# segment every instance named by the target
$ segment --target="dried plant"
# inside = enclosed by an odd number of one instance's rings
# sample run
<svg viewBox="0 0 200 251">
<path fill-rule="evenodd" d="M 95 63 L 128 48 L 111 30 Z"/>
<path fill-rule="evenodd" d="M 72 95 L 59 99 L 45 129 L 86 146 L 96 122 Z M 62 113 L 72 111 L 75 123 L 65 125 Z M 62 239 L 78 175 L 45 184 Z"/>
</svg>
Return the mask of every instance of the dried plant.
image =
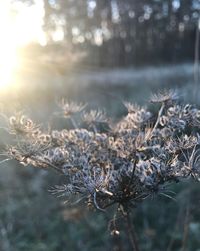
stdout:
<svg viewBox="0 0 200 251">
<path fill-rule="evenodd" d="M 51 191 L 55 194 L 66 197 L 67 201 L 75 202 L 86 201 L 88 206 L 103 211 L 112 206 L 117 205 L 117 210 L 129 218 L 130 209 L 147 198 L 159 194 L 172 198 L 165 189 L 167 184 L 190 178 L 200 181 L 200 137 L 198 133 L 200 125 L 200 110 L 194 106 L 188 104 L 184 105 L 177 102 L 177 94 L 171 91 L 152 95 L 151 102 L 161 104 L 157 114 L 153 114 L 145 108 L 139 107 L 129 103 L 125 103 L 128 113 L 122 120 L 113 126 L 109 125 L 110 119 L 105 118 L 105 113 L 99 111 L 84 112 L 85 105 L 81 104 L 62 102 L 63 117 L 74 115 L 74 113 L 81 112 L 80 120 L 88 122 L 88 128 L 63 129 L 59 131 L 53 130 L 45 134 L 40 129 L 32 120 L 20 115 L 11 117 L 9 121 L 9 132 L 17 137 L 17 144 L 8 147 L 5 153 L 10 159 L 15 159 L 24 165 L 31 165 L 41 168 L 52 168 L 66 176 L 66 184 L 55 186 Z M 96 122 L 108 123 L 109 130 L 101 131 L 90 126 Z M 135 237 L 132 241 L 134 248 L 138 250 Z"/>
</svg>

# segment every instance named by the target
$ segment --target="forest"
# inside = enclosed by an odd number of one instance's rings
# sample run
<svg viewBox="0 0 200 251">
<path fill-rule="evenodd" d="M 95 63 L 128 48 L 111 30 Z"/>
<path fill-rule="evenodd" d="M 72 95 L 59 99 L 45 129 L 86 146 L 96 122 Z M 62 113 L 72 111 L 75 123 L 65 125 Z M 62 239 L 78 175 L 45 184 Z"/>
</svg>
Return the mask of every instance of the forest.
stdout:
<svg viewBox="0 0 200 251">
<path fill-rule="evenodd" d="M 83 51 L 88 55 L 84 58 L 83 62 L 90 66 L 93 65 L 103 67 L 123 67 L 133 65 L 168 63 L 176 64 L 185 61 L 192 61 L 194 56 L 194 50 L 195 36 L 198 24 L 200 4 L 198 0 L 188 0 L 184 1 L 178 0 L 147 0 L 136 1 L 128 0 L 124 1 L 116 0 L 93 0 L 83 1 L 79 0 L 75 1 L 66 0 L 51 1 L 45 0 L 45 12 L 44 27 L 47 32 L 49 41 L 54 40 L 55 29 L 59 35 L 59 30 L 63 32 L 62 36 L 69 47 L 78 50 Z"/>
</svg>

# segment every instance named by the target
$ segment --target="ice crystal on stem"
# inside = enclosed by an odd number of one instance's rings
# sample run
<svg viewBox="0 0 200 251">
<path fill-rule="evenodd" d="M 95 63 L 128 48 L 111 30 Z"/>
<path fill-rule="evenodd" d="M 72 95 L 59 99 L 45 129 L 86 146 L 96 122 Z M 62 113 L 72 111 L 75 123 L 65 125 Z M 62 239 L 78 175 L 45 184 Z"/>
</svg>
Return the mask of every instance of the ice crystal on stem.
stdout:
<svg viewBox="0 0 200 251">
<path fill-rule="evenodd" d="M 79 128 L 73 129 L 64 129 L 60 131 L 53 130 L 47 133 L 42 133 L 40 128 L 30 119 L 19 113 L 9 119 L 9 131 L 12 135 L 15 134 L 18 140 L 16 145 L 10 146 L 7 150 L 8 157 L 13 158 L 25 165 L 30 164 L 37 167 L 44 168 L 50 167 L 58 170 L 66 176 L 66 184 L 64 184 L 62 189 L 57 189 L 63 193 L 66 188 L 66 196 L 70 196 L 70 192 L 79 196 L 88 201 L 93 202 L 93 206 L 98 209 L 104 209 L 116 203 L 121 204 L 126 207 L 131 207 L 151 195 L 154 191 L 158 191 L 166 183 L 183 179 L 190 176 L 198 181 L 200 177 L 199 154 L 200 150 L 199 146 L 200 142 L 198 133 L 199 129 L 199 118 L 200 110 L 190 105 L 181 105 L 176 103 L 177 96 L 172 92 L 154 95 L 151 101 L 162 103 L 157 115 L 153 116 L 148 110 L 136 106 L 129 103 L 125 103 L 129 113 L 113 128 L 105 132 L 99 131 L 96 127 L 94 131 L 90 126 L 86 129 Z M 110 120 L 106 118 L 103 112 L 99 111 L 84 112 L 85 105 L 72 102 L 68 103 L 62 101 L 62 108 L 64 111 L 64 116 L 78 112 L 82 113 L 81 119 L 90 123 L 97 122 L 109 123 Z M 152 117 L 154 117 L 154 123 L 152 123 Z"/>
<path fill-rule="evenodd" d="M 16 160 L 25 165 L 31 164 L 36 167 L 45 168 L 52 168 L 66 176 L 66 183 L 55 187 L 53 191 L 67 197 L 67 200 L 77 197 L 77 201 L 84 200 L 91 206 L 102 211 L 106 210 L 110 206 L 116 204 L 121 208 L 126 211 L 133 207 L 155 193 L 163 192 L 163 188 L 167 183 L 180 181 L 189 177 L 199 181 L 200 177 L 200 138 L 198 133 L 200 128 L 200 110 L 189 104 L 184 105 L 177 102 L 177 94 L 171 91 L 153 95 L 151 101 L 155 103 L 160 103 L 160 108 L 156 115 L 146 109 L 129 103 L 124 103 L 129 113 L 114 125 L 109 125 L 111 119 L 106 117 L 104 112 L 98 111 L 84 111 L 86 105 L 73 102 L 68 103 L 63 100 L 61 106 L 63 117 L 71 117 L 76 113 L 80 113 L 78 126 L 84 124 L 84 128 L 53 130 L 45 133 L 30 119 L 20 113 L 9 118 L 8 132 L 16 136 L 17 144 L 9 146 L 5 154 L 10 158 Z M 96 123 L 106 123 L 109 130 L 99 129 Z"/>
</svg>

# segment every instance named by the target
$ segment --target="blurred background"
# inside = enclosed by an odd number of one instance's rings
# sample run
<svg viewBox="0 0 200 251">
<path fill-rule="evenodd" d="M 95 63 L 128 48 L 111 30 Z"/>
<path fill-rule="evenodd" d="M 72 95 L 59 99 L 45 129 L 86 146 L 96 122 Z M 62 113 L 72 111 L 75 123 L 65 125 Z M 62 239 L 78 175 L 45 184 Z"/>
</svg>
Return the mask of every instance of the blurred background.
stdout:
<svg viewBox="0 0 200 251">
<path fill-rule="evenodd" d="M 53 128 L 63 128 L 67 125 L 66 121 L 54 115 L 60 98 L 90 103 L 93 108 L 103 108 L 115 119 L 120 119 L 125 113 L 123 100 L 148 106 L 148 99 L 151 93 L 166 88 L 178 89 L 183 101 L 200 104 L 199 97 L 200 7 L 200 0 L 54 0 L 0 0 L 0 101 L 1 117 L 0 142 L 1 152 L 10 139 L 3 128 L 6 126 L 3 114 L 9 115 L 16 111 L 22 110 L 37 122 Z M 112 212 L 105 215 L 99 212 L 91 212 L 84 208 L 72 207 L 63 204 L 63 200 L 54 197 L 47 191 L 53 186 L 64 182 L 63 178 L 56 174 L 19 166 L 14 160 L 0 164 L 0 251 L 94 251 L 109 250 L 118 251 L 131 250 L 126 234 L 122 231 L 119 237 L 109 235 L 108 222 L 112 217 Z M 200 210 L 199 185 L 186 182 L 171 189 L 178 193 L 174 196 L 176 201 L 160 197 L 147 201 L 134 210 L 133 220 L 136 228 L 141 250 L 200 251 Z"/>
</svg>

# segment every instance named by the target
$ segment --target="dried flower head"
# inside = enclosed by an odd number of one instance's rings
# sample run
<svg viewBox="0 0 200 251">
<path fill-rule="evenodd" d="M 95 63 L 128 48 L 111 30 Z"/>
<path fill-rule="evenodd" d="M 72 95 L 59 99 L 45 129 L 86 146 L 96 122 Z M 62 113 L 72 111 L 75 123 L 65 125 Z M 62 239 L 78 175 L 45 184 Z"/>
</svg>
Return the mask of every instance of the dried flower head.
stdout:
<svg viewBox="0 0 200 251">
<path fill-rule="evenodd" d="M 88 112 L 84 112 L 81 117 L 83 122 L 86 122 L 87 124 L 98 123 L 105 123 L 107 122 L 107 118 L 106 117 L 105 112 L 104 112 L 100 110 L 91 110 Z"/>
<path fill-rule="evenodd" d="M 11 134 L 24 135 L 33 134 L 39 130 L 39 126 L 34 123 L 33 122 L 32 120 L 25 116 L 20 112 L 20 113 L 15 114 L 15 115 L 10 117 L 9 120 L 8 130 Z"/>
<path fill-rule="evenodd" d="M 129 114 L 130 113 L 135 113 L 139 111 L 140 111 L 141 107 L 136 104 L 134 104 L 129 102 L 125 102 L 123 103 L 126 108 L 127 108 Z"/>
<path fill-rule="evenodd" d="M 198 109 L 190 105 L 181 105 L 176 103 L 177 95 L 171 91 L 165 92 L 153 96 L 152 103 L 162 103 L 161 107 L 154 116 L 147 108 L 138 107 L 126 102 L 125 104 L 129 112 L 122 120 L 107 131 L 98 130 L 95 124 L 108 122 L 104 112 L 93 110 L 89 112 L 83 112 L 80 117 L 81 121 L 78 125 L 84 125 L 81 122 L 85 121 L 84 128 L 67 129 L 50 131 L 43 133 L 33 121 L 20 114 L 10 118 L 9 132 L 21 135 L 20 140 L 17 145 L 10 146 L 7 152 L 8 157 L 16 160 L 25 165 L 30 164 L 36 167 L 45 168 L 52 168 L 66 176 L 66 183 L 61 186 L 56 186 L 53 192 L 66 197 L 68 201 L 76 197 L 77 201 L 82 200 L 91 206 L 100 210 L 104 210 L 115 203 L 120 207 L 122 211 L 125 211 L 141 202 L 148 197 L 157 193 L 163 190 L 163 186 L 171 182 L 190 177 L 196 180 L 200 181 L 200 138 L 198 133 L 200 122 L 200 113 Z M 65 116 L 69 116 L 82 111 L 86 106 L 82 104 L 69 103 L 62 101 L 62 108 Z M 95 128 L 91 131 L 91 124 Z"/>
<path fill-rule="evenodd" d="M 158 94 L 153 94 L 151 97 L 150 102 L 155 103 L 165 103 L 169 101 L 176 101 L 178 99 L 178 95 L 176 91 L 172 90 L 163 90 L 163 91 L 156 93 Z"/>
<path fill-rule="evenodd" d="M 69 117 L 75 114 L 79 113 L 83 111 L 87 105 L 87 104 L 73 102 L 71 101 L 67 101 L 64 99 L 63 98 L 59 105 L 61 107 L 63 116 L 65 117 Z"/>
</svg>

